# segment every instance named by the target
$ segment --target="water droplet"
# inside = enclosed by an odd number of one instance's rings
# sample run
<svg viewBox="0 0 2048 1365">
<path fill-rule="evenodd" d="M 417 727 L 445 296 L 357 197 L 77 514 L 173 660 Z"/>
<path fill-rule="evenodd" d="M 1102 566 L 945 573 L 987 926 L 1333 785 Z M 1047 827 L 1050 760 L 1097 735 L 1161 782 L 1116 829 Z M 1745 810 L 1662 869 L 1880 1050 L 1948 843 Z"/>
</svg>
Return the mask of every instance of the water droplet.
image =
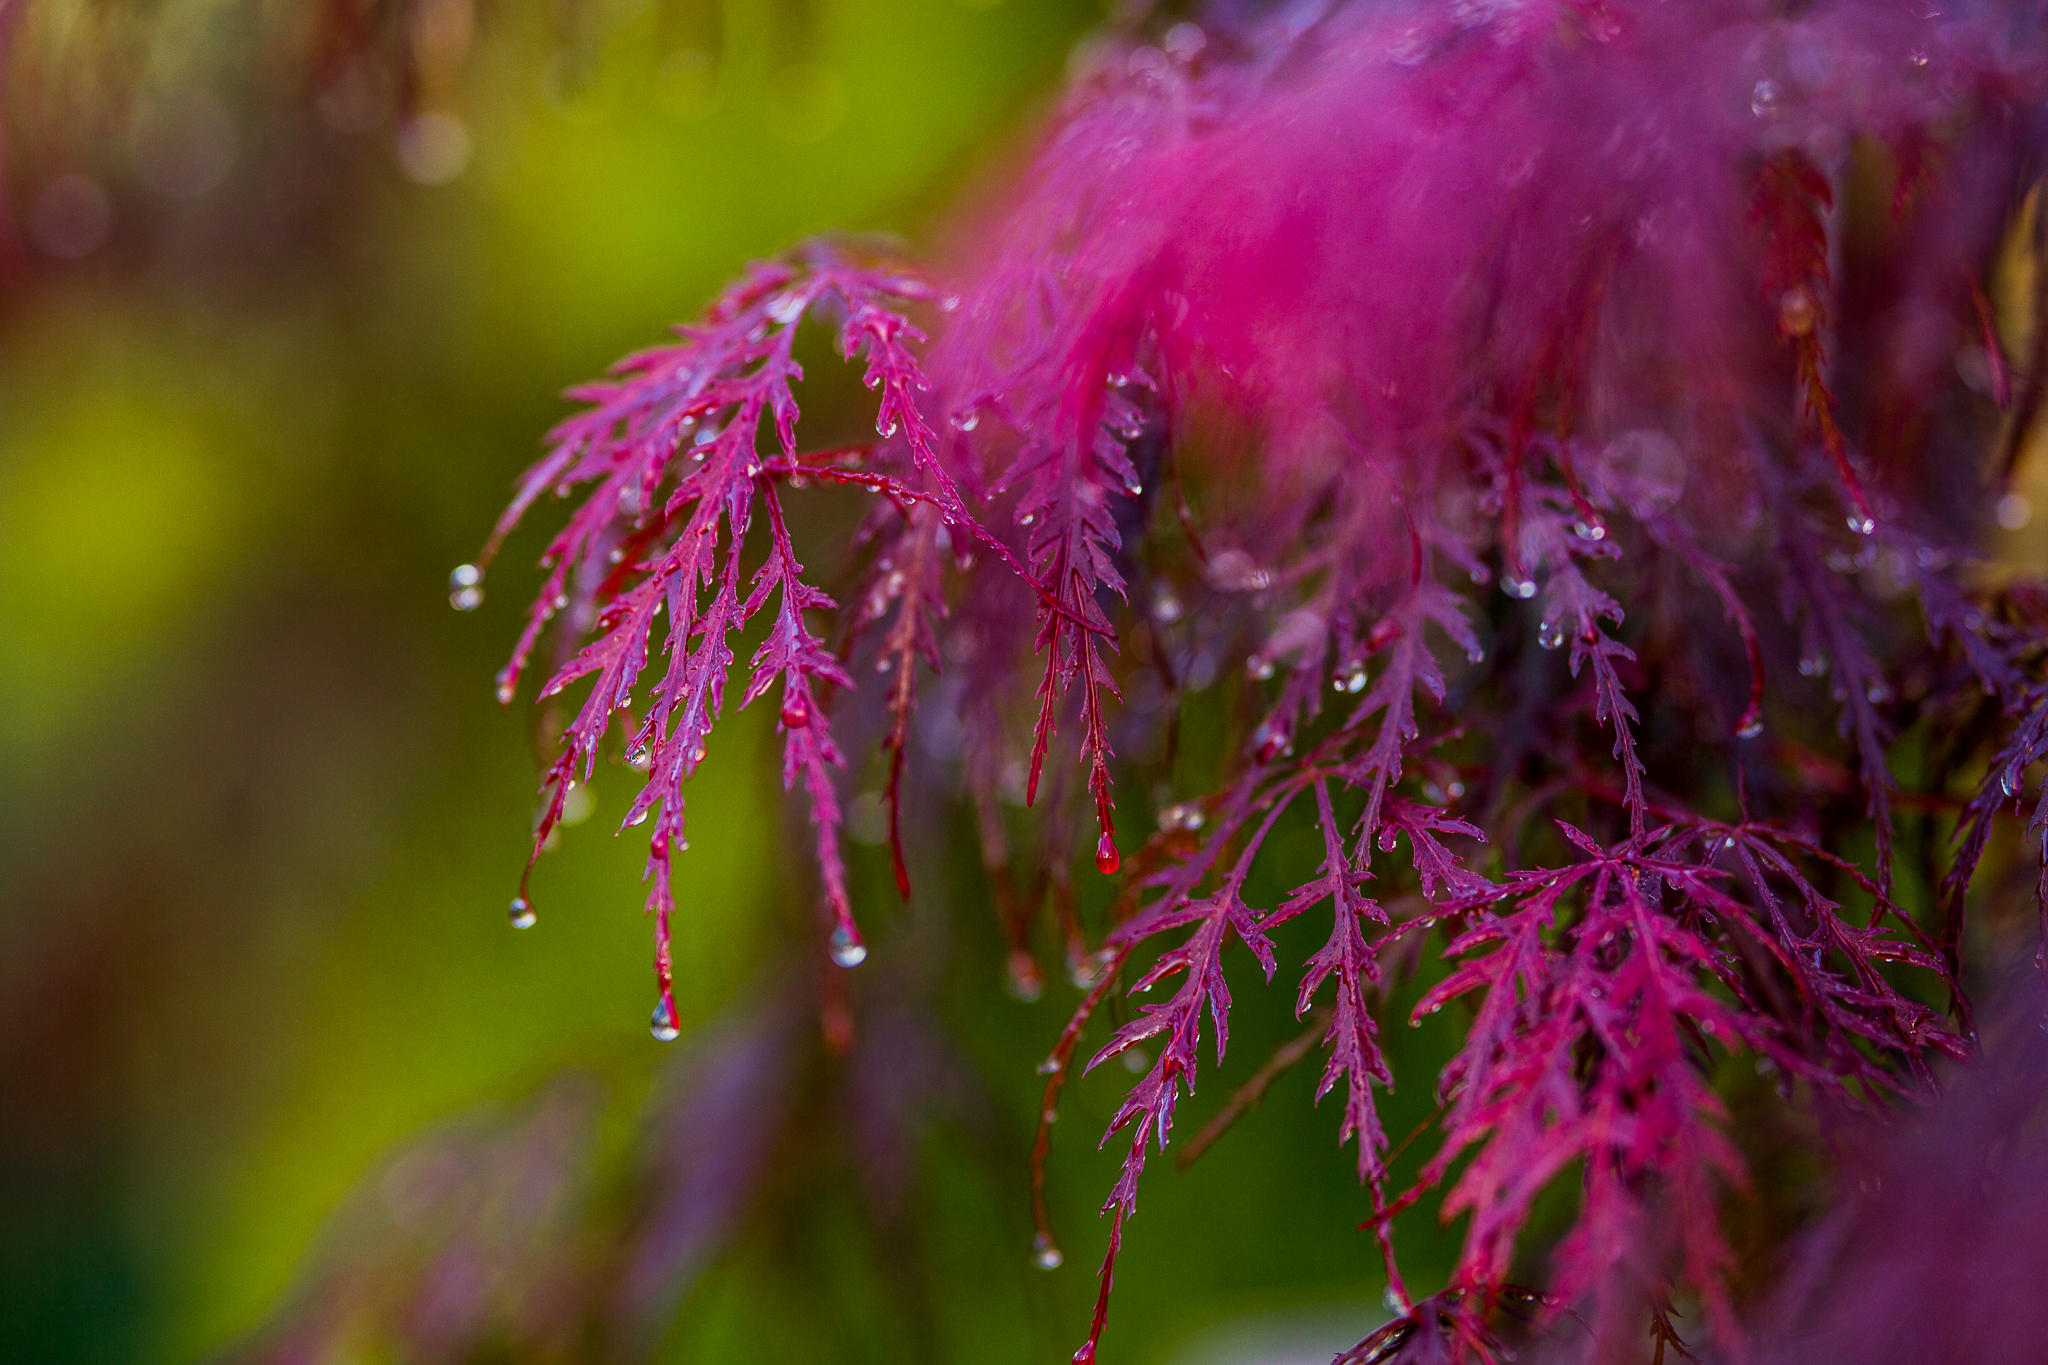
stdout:
<svg viewBox="0 0 2048 1365">
<path fill-rule="evenodd" d="M 652 765 L 652 755 L 650 750 L 647 746 L 643 745 L 632 750 L 625 758 L 625 764 L 631 770 L 644 773 L 650 770 Z"/>
<path fill-rule="evenodd" d="M 1085 1343 L 1075 1351 L 1072 1357 L 1072 1365 L 1096 1365 L 1097 1355 L 1093 1341 Z"/>
<path fill-rule="evenodd" d="M 892 437 L 898 429 L 898 422 L 886 410 L 877 417 L 876 429 L 879 436 L 885 439 Z"/>
<path fill-rule="evenodd" d="M 1365 664 L 1361 661 L 1353 661 L 1343 666 L 1333 681 L 1333 689 L 1342 693 L 1355 695 L 1364 689 L 1368 676 Z"/>
<path fill-rule="evenodd" d="M 805 301 L 799 293 L 789 292 L 777 296 L 769 302 L 765 309 L 767 316 L 776 323 L 786 325 L 796 320 L 804 311 Z"/>
<path fill-rule="evenodd" d="M 1598 521 L 1579 520 L 1573 524 L 1573 532 L 1580 539 L 1595 543 L 1603 541 L 1607 535 L 1607 528 Z"/>
<path fill-rule="evenodd" d="M 829 942 L 829 952 L 834 963 L 843 968 L 857 967 L 866 960 L 869 951 L 858 935 L 849 925 L 841 924 L 833 929 Z"/>
<path fill-rule="evenodd" d="M 452 570 L 449 581 L 450 587 L 449 600 L 454 609 L 464 612 L 473 611 L 480 607 L 484 599 L 482 584 L 483 572 L 474 564 L 465 563 Z"/>
<path fill-rule="evenodd" d="M 1753 115 L 1759 118 L 1770 118 L 1781 112 L 1784 101 L 1783 93 L 1774 81 L 1767 78 L 1758 81 L 1752 91 L 1751 107 Z"/>
<path fill-rule="evenodd" d="M 1735 731 L 1737 737 L 1743 739 L 1752 739 L 1762 734 L 1764 727 L 1761 715 L 1752 715 L 1740 723 Z"/>
<path fill-rule="evenodd" d="M 1151 612 L 1154 619 L 1164 624 L 1170 624 L 1179 620 L 1184 612 L 1183 605 L 1171 588 L 1161 585 L 1154 593 L 1151 606 Z"/>
<path fill-rule="evenodd" d="M 1537 636 L 1538 645 L 1547 650 L 1554 650 L 1560 648 L 1564 642 L 1565 632 L 1561 623 L 1554 620 L 1546 620 L 1540 624 Z"/>
<path fill-rule="evenodd" d="M 1882 679 L 1869 684 L 1865 692 L 1866 700 L 1873 705 L 1883 705 L 1892 700 L 1893 694 L 1891 688 Z"/>
<path fill-rule="evenodd" d="M 654 1039 L 663 1042 L 672 1042 L 679 1038 L 680 1032 L 667 1000 L 664 996 L 657 1004 L 651 1016 L 650 1031 Z"/>
<path fill-rule="evenodd" d="M 508 669 L 497 674 L 494 689 L 495 696 L 501 705 L 509 705 L 516 697 L 516 680 Z"/>
<path fill-rule="evenodd" d="M 626 821 L 627 827 L 635 827 L 643 825 L 648 819 L 650 812 L 648 808 L 638 808 L 631 812 Z"/>
<path fill-rule="evenodd" d="M 2016 764 L 2006 768 L 2001 775 L 2000 782 L 2001 790 L 2007 798 L 2018 798 L 2025 789 L 2024 770 Z"/>
<path fill-rule="evenodd" d="M 511 899 L 507 917 L 512 927 L 519 929 L 531 928 L 537 922 L 537 916 L 528 898 L 524 894 Z"/>
<path fill-rule="evenodd" d="M 1817 654 L 1809 654 L 1801 657 L 1798 663 L 1798 671 L 1803 677 L 1816 678 L 1823 676 L 1827 673 L 1829 665 L 1825 656 Z"/>
<path fill-rule="evenodd" d="M 1291 748 L 1291 739 L 1286 729 L 1271 722 L 1262 722 L 1253 733 L 1253 746 L 1255 755 L 1260 762 L 1268 762 L 1289 752 Z"/>
<path fill-rule="evenodd" d="M 1501 581 L 1503 590 L 1511 597 L 1520 600 L 1528 600 L 1536 596 L 1537 586 L 1534 580 L 1512 575 L 1504 575 Z"/>
<path fill-rule="evenodd" d="M 1031 1249 L 1031 1258 L 1034 1265 L 1042 1270 L 1053 1270 L 1061 1266 L 1064 1258 L 1060 1249 L 1048 1233 L 1040 1232 L 1033 1237 Z"/>
<path fill-rule="evenodd" d="M 1469 571 L 1469 578 L 1473 584 L 1482 586 L 1489 582 L 1492 576 L 1491 571 L 1483 565 L 1474 564 Z"/>
<path fill-rule="evenodd" d="M 1020 950 L 1010 953 L 1006 966 L 1006 987 L 1011 997 L 1026 1003 L 1036 1001 L 1042 995 L 1043 979 L 1036 961 L 1029 952 Z"/>
<path fill-rule="evenodd" d="M 1851 532 L 1860 536 L 1867 536 L 1872 534 L 1876 526 L 1873 518 L 1859 511 L 1850 513 L 1846 519 L 1846 525 Z"/>
<path fill-rule="evenodd" d="M 1193 802 L 1184 802 L 1167 806 L 1160 811 L 1157 818 L 1159 828 L 1165 832 L 1198 830 L 1205 824 L 1205 815 L 1199 805 Z"/>
<path fill-rule="evenodd" d="M 1053 1056 L 1048 1056 L 1039 1063 L 1035 1069 L 1037 1074 L 1041 1076 L 1049 1076 L 1057 1072 L 1060 1066 L 1059 1060 Z"/>
<path fill-rule="evenodd" d="M 1274 676 L 1276 669 L 1274 660 L 1262 655 L 1255 655 L 1247 660 L 1246 669 L 1248 676 L 1259 681 L 1269 680 Z"/>
<path fill-rule="evenodd" d="M 1095 854 L 1095 863 L 1099 871 L 1104 875 L 1113 875 L 1119 870 L 1121 863 L 1120 854 L 1112 834 L 1105 830 L 1100 836 Z"/>
<path fill-rule="evenodd" d="M 2032 511 L 2030 501 L 2021 494 L 2014 492 L 2005 494 L 1997 502 L 1994 513 L 1996 522 L 2001 528 L 2009 531 L 2022 529 L 2030 522 Z"/>
<path fill-rule="evenodd" d="M 808 700 L 800 692 L 788 692 L 785 697 L 780 710 L 781 723 L 786 729 L 793 730 L 808 727 L 811 717 L 811 710 Z"/>
<path fill-rule="evenodd" d="M 951 424 L 955 430 L 964 433 L 969 433 L 977 429 L 980 419 L 980 414 L 978 410 L 970 408 L 956 413 L 951 417 Z"/>
</svg>

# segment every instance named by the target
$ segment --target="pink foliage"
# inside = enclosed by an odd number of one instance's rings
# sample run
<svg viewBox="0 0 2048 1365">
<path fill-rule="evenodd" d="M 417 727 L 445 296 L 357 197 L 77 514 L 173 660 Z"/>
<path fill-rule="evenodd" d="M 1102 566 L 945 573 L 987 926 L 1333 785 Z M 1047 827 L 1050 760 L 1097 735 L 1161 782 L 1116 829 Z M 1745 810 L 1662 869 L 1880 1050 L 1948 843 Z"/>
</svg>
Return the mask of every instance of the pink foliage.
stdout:
<svg viewBox="0 0 2048 1365">
<path fill-rule="evenodd" d="M 835 700 L 881 678 L 880 745 L 898 888 L 911 889 L 899 820 L 906 770 L 968 786 L 997 894 L 1014 900 L 1006 800 L 1052 807 L 1035 860 L 1071 948 L 1070 829 L 1087 826 L 1101 873 L 1125 869 L 1113 814 L 1120 775 L 1174 776 L 1154 759 L 1184 711 L 1229 720 L 1230 757 L 1205 788 L 1159 810 L 1160 833 L 1136 850 L 1050 1067 L 1048 1116 L 1091 1016 L 1120 986 L 1145 1000 L 1087 1063 L 1137 1051 L 1146 1063 L 1108 1128 L 1124 1142 L 1092 1329 L 1076 1360 L 1093 1360 L 1147 1154 L 1167 1144 L 1205 1044 L 1224 1062 L 1236 944 L 1269 981 L 1284 970 L 1276 930 L 1326 911 L 1320 947 L 1285 968 L 1325 1050 L 1318 1100 L 1337 1091 L 1400 1318 L 1343 1360 L 1484 1358 L 1539 1194 L 1569 1174 L 1580 1192 L 1532 1305 L 1548 1316 L 1590 1300 L 1607 1339 L 1680 1293 L 1699 1303 L 1723 1344 L 1739 1340 L 1721 1207 L 1747 1179 L 1713 1076 L 1729 1056 L 1768 1068 L 1787 1102 L 1869 1108 L 1933 1087 L 1933 1057 L 1964 1052 L 1963 899 L 1999 812 L 2048 750 L 2036 597 L 1986 588 L 1971 555 L 2008 464 L 1986 455 L 2012 388 L 1982 285 L 2042 153 L 2043 22 L 2027 4 L 1973 4 L 1947 15 L 1860 0 L 1797 6 L 1532 0 L 1521 4 L 1305 5 L 1099 40 L 1037 159 L 964 251 L 957 306 L 919 278 L 830 246 L 750 272 L 674 343 L 627 359 L 556 432 L 498 527 L 501 539 L 547 490 L 579 494 L 501 691 L 552 623 L 575 646 L 542 694 L 591 680 L 548 775 L 536 853 L 624 713 L 628 762 L 648 775 L 626 823 L 652 818 L 649 870 L 664 1014 L 684 786 L 707 752 L 741 631 L 758 640 L 742 704 L 777 695 L 786 786 L 804 790 L 833 957 L 863 958 L 841 826 Z M 1395 1080 L 1379 1035 L 1389 980 L 1440 945 L 1418 1019 L 1454 1009 L 1463 1040 L 1440 1078 L 1442 1144 L 1412 1177 L 1397 1177 L 1375 1096 Z M 794 343 L 803 318 L 827 321 L 877 397 L 876 442 L 818 453 L 799 446 Z M 865 576 L 844 607 L 805 579 L 782 500 L 810 481 L 872 490 Z M 1989 744 L 1995 768 L 1969 791 L 1942 923 L 1922 926 L 1895 897 L 1895 825 L 1933 821 Z M 1396 1262 L 1395 1219 L 1432 1191 L 1465 1227 L 1464 1255 L 1441 1295 L 1411 1301 Z M 914 719 L 921 685 L 953 669 L 966 756 L 924 751 Z M 1951 744 L 1949 767 L 1902 782 L 1891 755 L 1908 731 Z M 1274 868 L 1270 834 L 1312 829 L 1313 865 Z M 1013 972 L 1037 989 L 1025 903 L 1012 919 Z M 1975 346 L 1998 381 L 1971 393 L 1952 360 Z M 2000 701 L 2025 704 L 2018 727 L 1996 741 Z M 1262 907 L 1266 876 L 1296 889 Z M 1947 993 L 1953 1023 L 1917 999 Z"/>
</svg>

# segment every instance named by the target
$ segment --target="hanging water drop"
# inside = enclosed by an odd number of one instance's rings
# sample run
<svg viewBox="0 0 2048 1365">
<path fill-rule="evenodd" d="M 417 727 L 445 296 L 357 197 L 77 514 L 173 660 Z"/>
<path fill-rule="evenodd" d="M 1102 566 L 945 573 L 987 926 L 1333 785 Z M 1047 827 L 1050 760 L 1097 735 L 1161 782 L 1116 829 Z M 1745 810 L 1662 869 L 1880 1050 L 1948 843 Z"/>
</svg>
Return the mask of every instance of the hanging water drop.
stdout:
<svg viewBox="0 0 2048 1365">
<path fill-rule="evenodd" d="M 1574 523 L 1573 532 L 1579 539 L 1594 543 L 1603 542 L 1607 535 L 1607 528 L 1596 520 L 1581 520 Z"/>
<path fill-rule="evenodd" d="M 476 564 L 464 563 L 451 572 L 449 581 L 450 587 L 449 600 L 455 610 L 465 612 L 473 611 L 480 607 L 484 599 L 482 584 L 483 578 L 482 570 Z"/>
<path fill-rule="evenodd" d="M 1095 863 L 1099 871 L 1104 875 L 1113 875 L 1119 870 L 1121 863 L 1120 854 L 1112 834 L 1106 830 L 1100 836 L 1095 854 Z"/>
<path fill-rule="evenodd" d="M 1036 1267 L 1045 1270 L 1059 1269 L 1063 1262 L 1063 1253 L 1048 1233 L 1041 1231 L 1034 1236 L 1031 1248 L 1031 1260 Z"/>
<path fill-rule="evenodd" d="M 1803 677 L 1816 678 L 1825 675 L 1828 670 L 1828 661 L 1824 656 L 1817 654 L 1810 654 L 1802 657 L 1798 663 L 1798 671 Z"/>
<path fill-rule="evenodd" d="M 665 995 L 657 1004 L 652 1014 L 650 1024 L 650 1033 L 655 1040 L 663 1042 L 672 1042 L 680 1038 L 680 1031 Z"/>
<path fill-rule="evenodd" d="M 1043 978 L 1036 961 L 1028 951 L 1016 950 L 1009 955 L 1006 965 L 1006 988 L 1012 997 L 1024 1003 L 1031 1003 L 1040 998 L 1043 988 Z"/>
<path fill-rule="evenodd" d="M 1274 676 L 1276 669 L 1274 660 L 1262 655 L 1254 655 L 1246 661 L 1246 674 L 1254 680 L 1262 681 L 1269 680 Z"/>
<path fill-rule="evenodd" d="M 1781 111 L 1783 103 L 1782 91 L 1774 81 L 1767 78 L 1758 81 L 1753 88 L 1751 106 L 1753 115 L 1759 118 L 1771 118 Z"/>
<path fill-rule="evenodd" d="M 1856 511 L 1849 514 L 1846 520 L 1847 528 L 1853 533 L 1860 536 L 1867 536 L 1873 534 L 1875 527 L 1874 519 L 1867 514 L 1860 511 Z"/>
<path fill-rule="evenodd" d="M 1365 664 L 1361 661 L 1354 660 L 1344 665 L 1333 681 L 1333 689 L 1342 693 L 1354 695 L 1363 690 L 1368 676 Z"/>
<path fill-rule="evenodd" d="M 1205 822 L 1205 816 L 1198 803 L 1184 802 L 1167 806 L 1158 813 L 1157 822 L 1163 832 L 1199 830 Z"/>
<path fill-rule="evenodd" d="M 781 707 L 780 716 L 781 722 L 785 729 L 791 730 L 802 729 L 809 725 L 811 717 L 810 705 L 805 696 L 798 692 L 791 692 L 786 695 Z"/>
<path fill-rule="evenodd" d="M 625 763 L 628 768 L 634 771 L 644 773 L 650 771 L 652 764 L 652 755 L 650 750 L 647 746 L 643 745 L 635 748 L 626 756 Z"/>
<path fill-rule="evenodd" d="M 537 920 L 537 916 L 528 898 L 522 894 L 512 899 L 508 912 L 508 919 L 511 926 L 517 929 L 525 929 L 533 927 Z"/>
<path fill-rule="evenodd" d="M 1252 740 L 1255 757 L 1261 762 L 1269 762 L 1291 750 L 1291 739 L 1286 729 L 1269 721 L 1261 723 L 1255 731 Z"/>
<path fill-rule="evenodd" d="M 1565 632 L 1561 623 L 1554 620 L 1545 620 L 1539 626 L 1537 641 L 1540 647 L 1546 650 L 1555 650 L 1561 647 L 1565 639 Z"/>
<path fill-rule="evenodd" d="M 2024 792 L 2025 780 L 2023 769 L 2016 764 L 2006 768 L 2001 775 L 2000 786 L 2005 796 L 2010 799 L 2016 799 Z"/>
<path fill-rule="evenodd" d="M 877 417 L 876 429 L 879 436 L 885 439 L 892 437 L 897 431 L 897 420 L 885 410 Z"/>
<path fill-rule="evenodd" d="M 1506 575 L 1501 579 L 1503 590 L 1510 596 L 1519 600 L 1528 600 L 1536 596 L 1537 586 L 1534 580 L 1513 575 Z"/>
<path fill-rule="evenodd" d="M 977 428 L 980 420 L 980 414 L 978 410 L 970 408 L 956 413 L 951 417 L 951 425 L 958 431 L 962 433 L 970 433 Z"/>
<path fill-rule="evenodd" d="M 834 927 L 829 940 L 829 952 L 833 962 L 843 968 L 853 968 L 863 963 L 868 955 L 867 947 L 851 926 L 843 923 Z"/>
<path fill-rule="evenodd" d="M 1743 739 L 1752 739 L 1762 734 L 1764 726 L 1761 716 L 1757 714 L 1751 714 L 1741 721 L 1735 731 L 1737 737 Z"/>
<path fill-rule="evenodd" d="M 516 681 L 508 669 L 497 674 L 494 689 L 495 696 L 501 705 L 509 705 L 516 695 Z"/>
</svg>

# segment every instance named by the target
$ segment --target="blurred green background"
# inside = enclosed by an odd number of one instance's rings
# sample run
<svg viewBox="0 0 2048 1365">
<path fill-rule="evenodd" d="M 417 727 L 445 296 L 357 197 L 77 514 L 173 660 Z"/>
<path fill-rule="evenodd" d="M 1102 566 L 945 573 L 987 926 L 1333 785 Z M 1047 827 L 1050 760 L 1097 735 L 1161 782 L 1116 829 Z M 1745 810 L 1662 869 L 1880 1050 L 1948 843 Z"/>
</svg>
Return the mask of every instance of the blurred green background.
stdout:
<svg viewBox="0 0 2048 1365">
<path fill-rule="evenodd" d="M 379 1247 L 321 1231 L 397 1150 L 453 1123 L 514 1122 L 566 1072 L 589 1083 L 598 1167 L 628 1150 L 676 1052 L 648 1040 L 650 945 L 633 842 L 606 837 L 623 808 L 621 773 L 599 779 L 596 812 L 536 874 L 537 929 L 507 929 L 537 773 L 532 711 L 493 704 L 490 678 L 511 644 L 538 532 L 516 540 L 479 613 L 448 610 L 447 571 L 472 554 L 570 384 L 690 314 L 744 261 L 826 228 L 928 235 L 990 157 L 1027 135 L 1100 7 L 1088 0 L 696 0 L 397 6 L 395 61 L 376 67 L 380 30 L 336 60 L 293 5 L 170 0 L 153 6 L 17 5 L 6 98 L 14 260 L 0 294 L 0 1199 L 0 1361 L 180 1361 L 218 1357 L 276 1314 L 316 1253 L 377 1260 Z M 1113 1161 L 1092 1151 L 1123 1077 L 1074 1086 L 1052 1165 L 1067 1266 L 1049 1275 L 1029 1266 L 1024 1159 L 1041 1083 L 1031 1073 L 1076 997 L 1063 982 L 1030 1006 L 1005 997 L 993 918 L 964 873 L 938 907 L 960 936 L 932 990 L 993 1117 L 921 1143 L 913 1310 L 884 1308 L 888 1249 L 859 1218 L 830 1131 L 773 1219 L 744 1224 L 686 1292 L 656 1354 L 669 1360 L 1063 1360 L 1084 1332 Z M 1371 1327 L 1380 1291 L 1334 1114 L 1309 1108 L 1313 1071 L 1288 1076 L 1242 1129 L 1186 1175 L 1156 1161 L 1120 1274 L 1106 1359 L 1323 1359 Z M 687 1035 L 746 998 L 796 925 L 767 732 L 743 722 L 696 790 L 676 970 Z M 1184 1121 L 1191 1124 L 1294 1029 L 1287 1000 L 1247 974 L 1231 1066 Z M 884 876 L 863 865 L 880 966 L 910 936 Z M 1428 1107 L 1411 1094 L 1388 1117 L 1397 1139 Z M 391 1344 L 336 1358 L 405 1359 Z"/>
</svg>

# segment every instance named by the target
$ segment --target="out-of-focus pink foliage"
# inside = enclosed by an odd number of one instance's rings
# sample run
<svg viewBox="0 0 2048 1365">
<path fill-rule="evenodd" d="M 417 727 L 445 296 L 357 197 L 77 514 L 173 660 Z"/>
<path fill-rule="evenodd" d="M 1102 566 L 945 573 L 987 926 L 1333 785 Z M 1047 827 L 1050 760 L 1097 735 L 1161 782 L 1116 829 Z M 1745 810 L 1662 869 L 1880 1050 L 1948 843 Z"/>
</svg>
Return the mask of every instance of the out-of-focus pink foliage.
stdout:
<svg viewBox="0 0 2048 1365">
<path fill-rule="evenodd" d="M 1746 1177 L 1713 1076 L 1730 1056 L 1769 1070 L 1784 1098 L 1835 1111 L 1931 1090 L 1935 1055 L 1965 1052 L 1963 901 L 1998 815 L 2046 754 L 2038 592 L 1988 584 L 1973 555 L 2039 394 L 2040 344 L 2015 397 L 1985 286 L 2042 163 L 2048 30 L 2038 5 L 1527 0 L 1526 4 L 1274 4 L 1097 40 L 1035 162 L 965 237 L 953 296 L 839 245 L 755 268 L 674 343 L 627 359 L 556 432 L 498 528 L 501 539 L 547 490 L 579 494 L 502 690 L 555 621 L 565 656 L 542 695 L 591 679 L 546 779 L 536 854 L 615 725 L 647 781 L 626 822 L 649 819 L 661 1017 L 676 1018 L 668 972 L 685 785 L 712 741 L 739 632 L 760 623 L 745 697 L 780 700 L 784 783 L 805 791 L 831 954 L 844 966 L 864 956 L 840 844 L 841 714 L 879 745 L 899 888 L 911 888 L 898 818 L 907 771 L 969 788 L 997 897 L 1016 904 L 1011 800 L 1051 807 L 1041 836 L 1022 836 L 1085 994 L 1050 1059 L 1049 1116 L 1092 1014 L 1118 989 L 1153 991 L 1089 1062 L 1153 1047 L 1109 1130 L 1125 1137 L 1092 1328 L 1076 1359 L 1093 1360 L 1147 1153 L 1166 1144 L 1206 1043 L 1224 1058 L 1237 944 L 1273 979 L 1289 921 L 1327 912 L 1322 945 L 1285 968 L 1326 1049 L 1318 1099 L 1342 1088 L 1339 1140 L 1353 1141 L 1399 1320 L 1345 1359 L 1484 1357 L 1539 1195 L 1569 1172 L 1581 1188 L 1530 1304 L 1548 1317 L 1587 1300 L 1608 1343 L 1681 1294 L 1738 1349 L 1722 1204 Z M 1119 874 L 1118 750 L 1157 757 L 1184 712 L 1227 727 L 1228 761 L 1161 809 L 1090 955 L 1072 905 L 1072 828 L 1086 826 L 1098 870 Z M 1463 1039 L 1439 1079 L 1442 1143 L 1412 1176 L 1396 1177 L 1375 1094 L 1395 1080 L 1378 1039 L 1390 976 L 1442 950 L 1416 1021 L 1455 1008 Z M 804 318 L 824 321 L 878 398 L 875 442 L 818 452 L 799 444 L 794 345 Z M 871 489 L 865 568 L 844 609 L 804 577 L 782 501 L 805 481 Z M 1961 802 L 1964 840 L 1936 923 L 1900 909 L 1895 827 L 1923 830 Z M 1434 1190 L 1467 1237 L 1452 1283 L 1412 1301 L 1397 1265 L 1395 1219 Z M 918 690 L 943 665 L 963 748 L 920 744 Z M 1007 911 L 1016 979 L 1038 986 L 1025 903 Z M 1282 825 L 1315 832 L 1309 866 L 1278 866 L 1268 837 Z M 1895 775 L 1892 749 L 1909 731 L 1940 757 Z M 840 706 L 862 677 L 880 678 L 880 710 Z M 1175 768 L 1136 764 L 1161 791 Z M 1259 905 L 1268 878 L 1297 889 Z"/>
</svg>

